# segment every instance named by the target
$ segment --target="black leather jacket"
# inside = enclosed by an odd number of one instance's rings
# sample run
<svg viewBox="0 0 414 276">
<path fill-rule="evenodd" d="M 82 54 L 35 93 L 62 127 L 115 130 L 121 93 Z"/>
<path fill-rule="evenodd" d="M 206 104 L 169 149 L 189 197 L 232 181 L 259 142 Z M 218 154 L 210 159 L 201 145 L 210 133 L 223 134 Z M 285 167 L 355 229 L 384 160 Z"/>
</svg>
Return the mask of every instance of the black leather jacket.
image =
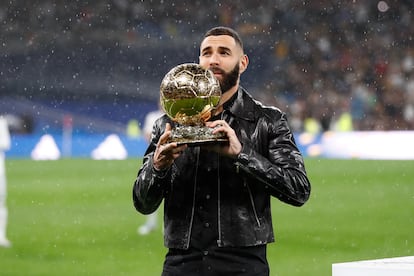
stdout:
<svg viewBox="0 0 414 276">
<path fill-rule="evenodd" d="M 285 203 L 301 207 L 310 197 L 310 184 L 306 174 L 303 158 L 296 145 L 287 123 L 285 114 L 275 107 L 266 107 L 254 100 L 243 88 L 239 88 L 238 95 L 232 106 L 222 113 L 222 117 L 235 131 L 242 145 L 242 151 L 236 159 L 220 156 L 216 160 L 217 173 L 212 176 L 219 178 L 214 182 L 219 184 L 218 212 L 219 246 L 249 246 L 265 244 L 274 241 L 271 214 L 270 200 L 272 195 Z M 197 185 L 208 185 L 210 179 L 205 179 L 204 183 L 196 183 L 196 174 L 200 165 L 198 161 L 200 151 L 199 147 L 190 147 L 176 160 L 169 170 L 162 172 L 153 170 L 153 155 L 158 139 L 164 131 L 166 122 L 171 122 L 167 116 L 163 116 L 155 123 L 151 142 L 146 152 L 133 188 L 133 200 L 135 208 L 144 215 L 154 212 L 164 199 L 164 242 L 166 247 L 171 248 L 188 249 L 194 216 L 195 192 Z"/>
</svg>

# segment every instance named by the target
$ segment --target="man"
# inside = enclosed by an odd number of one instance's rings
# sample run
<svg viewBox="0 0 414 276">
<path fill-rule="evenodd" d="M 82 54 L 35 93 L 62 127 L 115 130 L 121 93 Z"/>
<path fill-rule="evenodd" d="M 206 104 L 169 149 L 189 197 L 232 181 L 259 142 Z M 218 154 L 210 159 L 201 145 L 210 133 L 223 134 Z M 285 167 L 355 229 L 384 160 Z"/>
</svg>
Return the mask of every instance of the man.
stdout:
<svg viewBox="0 0 414 276">
<path fill-rule="evenodd" d="M 266 257 L 266 244 L 274 241 L 270 208 L 271 195 L 293 206 L 301 206 L 308 200 L 310 193 L 310 184 L 305 171 L 303 159 L 296 145 L 287 123 L 285 114 L 275 107 L 266 107 L 254 100 L 239 84 L 241 75 L 247 68 L 249 60 L 243 49 L 243 45 L 238 34 L 234 30 L 224 27 L 216 27 L 206 33 L 201 44 L 199 62 L 202 67 L 209 68 L 220 82 L 222 94 L 219 104 L 210 120 L 205 124 L 218 132 L 226 133 L 229 143 L 211 146 L 190 147 L 166 142 L 174 124 L 166 115 L 162 117 L 155 123 L 151 142 L 146 153 L 133 188 L 133 199 L 135 207 L 139 212 L 146 214 L 154 212 L 164 198 L 164 244 L 169 249 L 164 264 L 163 275 L 269 275 L 269 269 Z"/>
<path fill-rule="evenodd" d="M 0 247 L 10 247 L 11 245 L 10 241 L 7 238 L 6 233 L 7 219 L 8 213 L 6 205 L 6 194 L 7 189 L 6 184 L 5 158 L 5 153 L 10 147 L 11 142 L 10 137 L 7 120 L 2 116 L 0 114 Z"/>
</svg>

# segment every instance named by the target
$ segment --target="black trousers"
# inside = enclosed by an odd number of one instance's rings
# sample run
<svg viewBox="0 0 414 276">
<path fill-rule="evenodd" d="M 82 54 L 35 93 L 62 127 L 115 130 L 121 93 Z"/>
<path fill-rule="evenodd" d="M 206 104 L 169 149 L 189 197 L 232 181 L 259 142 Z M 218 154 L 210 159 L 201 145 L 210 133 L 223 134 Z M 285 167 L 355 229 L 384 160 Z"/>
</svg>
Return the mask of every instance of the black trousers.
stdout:
<svg viewBox="0 0 414 276">
<path fill-rule="evenodd" d="M 165 259 L 162 276 L 217 276 L 221 275 L 226 276 L 269 276 L 269 268 L 266 256 L 266 245 L 251 247 L 228 247 L 222 248 L 216 246 L 212 247 L 207 250 L 202 250 L 191 248 L 189 250 L 169 249 Z"/>
</svg>

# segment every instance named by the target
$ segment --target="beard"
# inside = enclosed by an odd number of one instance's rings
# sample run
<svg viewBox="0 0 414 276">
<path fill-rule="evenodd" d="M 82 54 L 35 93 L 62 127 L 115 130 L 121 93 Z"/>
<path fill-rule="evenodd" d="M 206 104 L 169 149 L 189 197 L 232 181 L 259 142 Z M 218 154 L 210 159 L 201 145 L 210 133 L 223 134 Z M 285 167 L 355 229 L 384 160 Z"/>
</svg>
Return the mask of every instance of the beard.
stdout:
<svg viewBox="0 0 414 276">
<path fill-rule="evenodd" d="M 221 90 L 223 94 L 227 92 L 231 88 L 236 85 L 239 77 L 239 64 L 237 63 L 233 69 L 229 72 L 228 73 L 223 70 L 220 68 L 216 67 L 210 68 L 213 72 L 216 71 L 220 72 L 222 74 L 222 78 L 223 79 L 219 80 Z"/>
</svg>

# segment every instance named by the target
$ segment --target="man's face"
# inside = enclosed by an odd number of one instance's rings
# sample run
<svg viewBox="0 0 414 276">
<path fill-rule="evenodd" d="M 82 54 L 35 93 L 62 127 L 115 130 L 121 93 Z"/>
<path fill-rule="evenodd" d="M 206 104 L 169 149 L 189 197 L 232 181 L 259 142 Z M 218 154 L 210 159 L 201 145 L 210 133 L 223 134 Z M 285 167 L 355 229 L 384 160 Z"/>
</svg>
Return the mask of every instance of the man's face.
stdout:
<svg viewBox="0 0 414 276">
<path fill-rule="evenodd" d="M 219 81 L 223 94 L 238 84 L 240 73 L 240 64 L 241 60 L 244 55 L 240 46 L 236 44 L 235 40 L 231 36 L 225 35 L 220 35 L 218 36 L 210 36 L 205 38 L 201 44 L 199 62 L 202 67 L 210 69 L 214 74 Z"/>
</svg>

